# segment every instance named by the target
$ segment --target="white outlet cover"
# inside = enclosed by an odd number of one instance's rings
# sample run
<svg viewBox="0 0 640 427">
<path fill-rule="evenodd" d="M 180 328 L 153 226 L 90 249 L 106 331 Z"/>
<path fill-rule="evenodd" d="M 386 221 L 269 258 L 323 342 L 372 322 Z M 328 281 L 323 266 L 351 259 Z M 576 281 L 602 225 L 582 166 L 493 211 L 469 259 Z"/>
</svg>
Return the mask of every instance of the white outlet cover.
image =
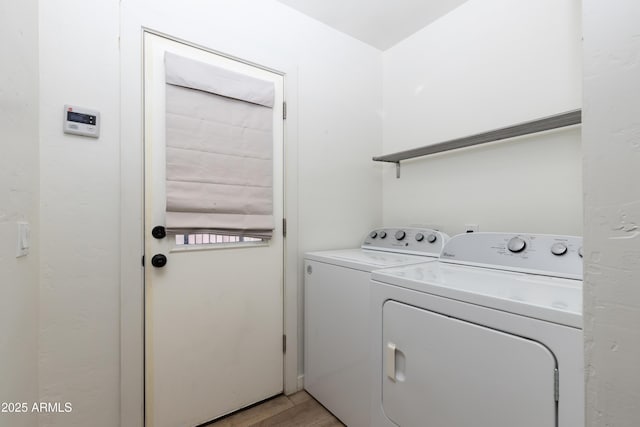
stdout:
<svg viewBox="0 0 640 427">
<path fill-rule="evenodd" d="M 479 231 L 479 227 L 478 224 L 465 224 L 465 229 L 463 230 L 467 233 L 473 232 L 477 232 Z"/>
</svg>

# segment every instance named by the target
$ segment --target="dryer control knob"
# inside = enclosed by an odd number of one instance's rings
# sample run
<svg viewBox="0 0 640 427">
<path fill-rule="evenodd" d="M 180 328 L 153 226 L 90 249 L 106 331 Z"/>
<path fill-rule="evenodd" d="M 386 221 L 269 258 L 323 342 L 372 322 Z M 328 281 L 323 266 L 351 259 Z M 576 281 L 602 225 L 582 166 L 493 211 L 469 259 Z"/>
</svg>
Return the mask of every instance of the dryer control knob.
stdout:
<svg viewBox="0 0 640 427">
<path fill-rule="evenodd" d="M 435 243 L 437 239 L 437 235 L 432 233 L 427 236 L 427 241 L 430 243 Z"/>
<path fill-rule="evenodd" d="M 510 251 L 514 253 L 518 253 L 522 251 L 526 248 L 526 243 L 522 238 L 518 237 L 512 237 L 514 238 L 510 239 L 507 246 L 509 250 Z"/>
<path fill-rule="evenodd" d="M 369 236 L 370 238 L 375 239 L 378 235 L 379 234 L 375 231 L 372 231 Z"/>
<path fill-rule="evenodd" d="M 400 230 L 395 233 L 395 238 L 399 241 L 403 240 L 405 238 L 406 234 L 404 231 Z"/>
<path fill-rule="evenodd" d="M 561 256 L 565 254 L 568 250 L 566 245 L 563 243 L 558 243 L 560 242 L 553 244 L 551 248 L 551 253 L 557 256 Z"/>
<path fill-rule="evenodd" d="M 424 240 L 424 236 L 423 233 L 417 233 L 415 236 L 415 240 L 419 242 L 420 242 Z"/>
<path fill-rule="evenodd" d="M 382 239 L 385 239 L 387 235 L 388 234 L 384 231 L 382 231 L 379 233 L 379 237 Z"/>
</svg>

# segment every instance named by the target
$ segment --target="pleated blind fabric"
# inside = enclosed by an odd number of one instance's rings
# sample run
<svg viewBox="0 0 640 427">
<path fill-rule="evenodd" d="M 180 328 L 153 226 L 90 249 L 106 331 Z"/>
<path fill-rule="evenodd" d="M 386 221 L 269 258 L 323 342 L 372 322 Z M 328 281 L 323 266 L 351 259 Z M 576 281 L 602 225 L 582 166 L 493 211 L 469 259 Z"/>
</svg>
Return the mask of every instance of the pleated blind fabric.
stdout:
<svg viewBox="0 0 640 427">
<path fill-rule="evenodd" d="M 274 228 L 273 207 L 273 122 L 274 84 L 269 82 L 166 52 L 166 228 L 172 232 L 196 231 L 219 232 L 266 238 L 270 238 Z"/>
</svg>

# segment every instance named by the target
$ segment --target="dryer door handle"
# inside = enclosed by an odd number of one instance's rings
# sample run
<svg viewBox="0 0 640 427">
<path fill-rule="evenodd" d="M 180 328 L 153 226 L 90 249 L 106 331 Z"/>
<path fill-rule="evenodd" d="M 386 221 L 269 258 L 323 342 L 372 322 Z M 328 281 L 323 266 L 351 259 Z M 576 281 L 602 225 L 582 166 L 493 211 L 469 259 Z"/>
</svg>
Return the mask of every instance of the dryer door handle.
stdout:
<svg viewBox="0 0 640 427">
<path fill-rule="evenodd" d="M 385 369 L 386 374 L 388 378 L 395 382 L 396 380 L 396 353 L 397 349 L 395 344 L 389 341 L 386 346 Z"/>
</svg>

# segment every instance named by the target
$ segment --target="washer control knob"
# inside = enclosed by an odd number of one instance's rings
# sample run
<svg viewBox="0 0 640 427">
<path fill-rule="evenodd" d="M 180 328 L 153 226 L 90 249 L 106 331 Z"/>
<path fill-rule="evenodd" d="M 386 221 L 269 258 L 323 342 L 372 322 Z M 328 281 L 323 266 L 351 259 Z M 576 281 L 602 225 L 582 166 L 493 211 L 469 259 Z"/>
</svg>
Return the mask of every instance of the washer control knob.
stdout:
<svg viewBox="0 0 640 427">
<path fill-rule="evenodd" d="M 375 231 L 372 231 L 369 236 L 370 238 L 375 239 L 378 235 L 379 234 Z"/>
<path fill-rule="evenodd" d="M 395 238 L 399 241 L 403 240 L 405 238 L 406 234 L 404 231 L 400 230 L 395 233 Z"/>
<path fill-rule="evenodd" d="M 422 233 L 417 233 L 415 236 L 415 240 L 419 242 L 423 241 L 424 239 L 424 234 Z"/>
<path fill-rule="evenodd" d="M 379 237 L 382 239 L 385 239 L 387 235 L 388 234 L 384 231 L 382 231 L 379 233 Z"/>
<path fill-rule="evenodd" d="M 427 241 L 430 243 L 435 243 L 437 239 L 437 235 L 432 233 L 427 236 Z"/>
<path fill-rule="evenodd" d="M 514 238 L 510 239 L 507 246 L 510 252 L 517 253 L 521 252 L 522 251 L 526 248 L 526 243 L 522 238 L 518 237 L 512 237 Z"/>
<path fill-rule="evenodd" d="M 579 258 L 583 258 L 583 249 L 581 246 L 578 250 L 578 255 L 581 257 Z"/>
<path fill-rule="evenodd" d="M 558 243 L 553 244 L 551 247 L 551 253 L 557 256 L 561 256 L 565 254 L 568 250 L 566 245 L 563 243 L 558 242 Z"/>
</svg>

